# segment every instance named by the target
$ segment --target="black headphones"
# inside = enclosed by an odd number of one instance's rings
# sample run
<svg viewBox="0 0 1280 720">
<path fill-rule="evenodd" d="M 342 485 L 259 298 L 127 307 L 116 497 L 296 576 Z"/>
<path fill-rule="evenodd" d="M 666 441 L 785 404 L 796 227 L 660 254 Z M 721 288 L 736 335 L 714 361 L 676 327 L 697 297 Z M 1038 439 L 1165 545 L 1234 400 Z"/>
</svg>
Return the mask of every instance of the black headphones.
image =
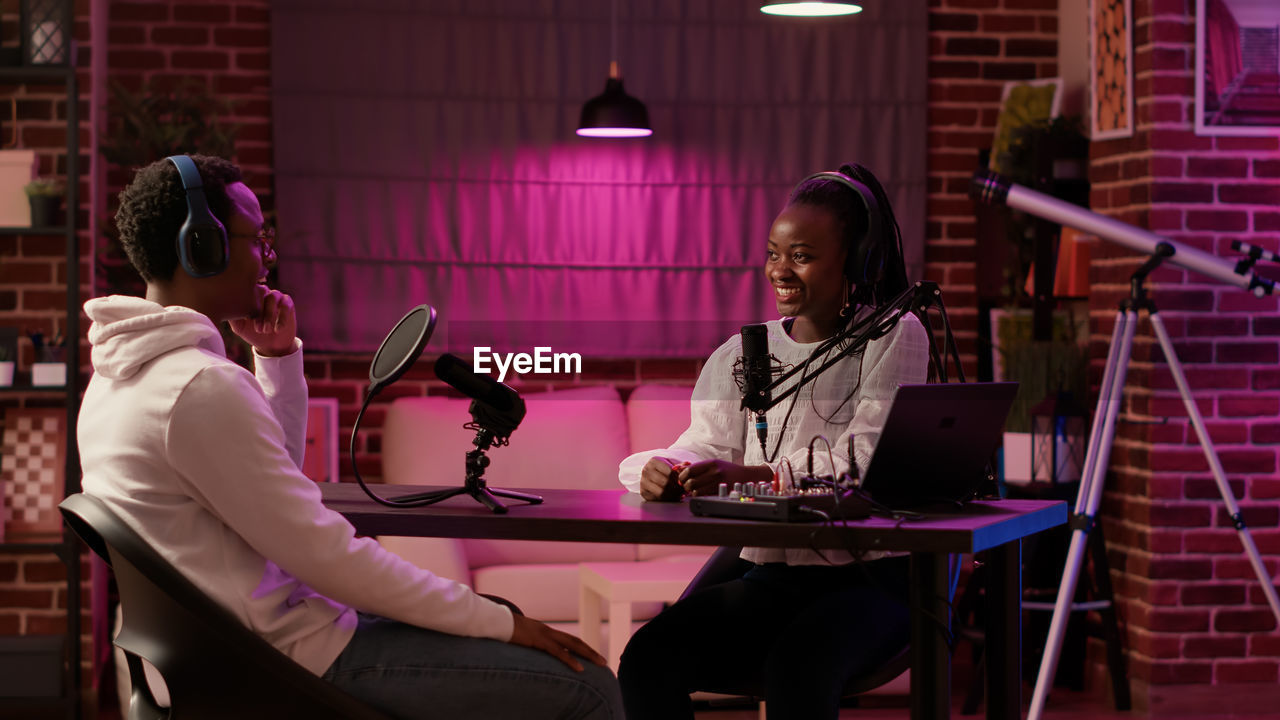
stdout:
<svg viewBox="0 0 1280 720">
<path fill-rule="evenodd" d="M 878 203 L 872 191 L 865 185 L 842 172 L 832 171 L 822 171 L 804 178 L 796 187 L 793 194 L 811 180 L 822 179 L 835 181 L 851 189 L 860 200 L 867 213 L 868 223 L 865 235 L 854 243 L 847 255 L 844 274 L 851 282 L 860 287 L 873 285 L 879 282 L 883 276 L 885 267 L 885 256 L 881 226 L 881 215 Z"/>
<path fill-rule="evenodd" d="M 229 245 L 225 228 L 210 210 L 204 193 L 202 180 L 194 162 L 188 155 L 175 155 L 167 158 L 177 168 L 187 199 L 188 215 L 177 236 L 177 253 L 181 266 L 191 277 L 202 278 L 214 276 L 226 269 L 229 261 Z"/>
</svg>

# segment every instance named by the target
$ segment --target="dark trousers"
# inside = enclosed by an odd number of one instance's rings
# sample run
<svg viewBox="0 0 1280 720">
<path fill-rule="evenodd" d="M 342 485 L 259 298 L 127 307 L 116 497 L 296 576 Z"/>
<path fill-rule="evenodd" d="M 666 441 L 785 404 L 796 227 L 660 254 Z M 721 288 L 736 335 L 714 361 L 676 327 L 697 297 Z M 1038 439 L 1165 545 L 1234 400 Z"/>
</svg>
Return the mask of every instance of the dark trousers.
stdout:
<svg viewBox="0 0 1280 720">
<path fill-rule="evenodd" d="M 844 685 L 852 677 L 875 669 L 904 649 L 910 636 L 907 591 L 908 557 L 899 557 L 843 566 L 789 566 L 780 563 L 753 566 L 742 578 L 701 589 L 666 609 L 635 634 L 622 654 L 618 675 L 628 720 L 693 718 L 690 692 L 701 690 L 753 695 L 765 699 L 769 719 L 835 720 Z"/>
</svg>

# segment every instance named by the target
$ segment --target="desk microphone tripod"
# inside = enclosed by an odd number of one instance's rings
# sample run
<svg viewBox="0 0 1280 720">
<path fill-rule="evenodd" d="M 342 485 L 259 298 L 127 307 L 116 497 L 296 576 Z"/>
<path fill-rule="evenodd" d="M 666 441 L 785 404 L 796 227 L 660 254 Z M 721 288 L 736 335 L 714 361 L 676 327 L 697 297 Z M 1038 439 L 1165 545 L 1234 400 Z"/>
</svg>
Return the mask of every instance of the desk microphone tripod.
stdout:
<svg viewBox="0 0 1280 720">
<path fill-rule="evenodd" d="M 505 445 L 505 438 L 500 438 L 490 429 L 472 423 L 465 426 L 469 428 L 475 427 L 478 431 L 473 443 L 477 446 L 466 454 L 466 474 L 463 486 L 397 497 L 392 499 L 398 502 L 411 503 L 415 506 L 431 504 L 464 493 L 469 495 L 489 508 L 495 513 L 504 514 L 508 512 L 508 508 L 494 496 L 524 501 L 530 504 L 539 504 L 544 500 L 541 496 L 509 490 L 489 488 L 484 480 L 483 475 L 490 462 L 485 452 L 489 447 Z M 473 418 L 475 415 L 475 401 L 473 401 Z"/>
<path fill-rule="evenodd" d="M 1180 247 L 1159 236 L 1012 183 L 981 170 L 974 177 L 971 192 L 978 201 L 1001 204 L 1114 241 L 1150 257 L 1131 277 L 1129 298 L 1122 302 L 1116 317 L 1071 525 L 1073 532 L 1028 718 L 1040 720 L 1053 681 L 1089 533 L 1093 529 L 1101 497 L 1140 310 L 1146 312 L 1231 520 L 1280 627 L 1280 599 L 1244 521 L 1183 372 L 1183 368 L 1163 322 L 1143 285 L 1148 275 L 1166 260 L 1261 296 L 1273 292 L 1274 282 L 1253 272 L 1255 260 L 1271 254 L 1257 252 L 1235 263 L 1191 247 Z"/>
</svg>

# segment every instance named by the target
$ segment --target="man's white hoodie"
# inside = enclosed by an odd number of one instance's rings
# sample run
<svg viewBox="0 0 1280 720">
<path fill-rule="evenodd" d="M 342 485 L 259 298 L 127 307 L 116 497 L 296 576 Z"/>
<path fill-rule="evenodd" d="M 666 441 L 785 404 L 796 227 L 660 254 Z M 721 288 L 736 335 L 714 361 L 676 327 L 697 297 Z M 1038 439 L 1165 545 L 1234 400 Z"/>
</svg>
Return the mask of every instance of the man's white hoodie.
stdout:
<svg viewBox="0 0 1280 720">
<path fill-rule="evenodd" d="M 455 582 L 434 576 L 385 550 L 370 538 L 356 538 L 351 524 L 321 504 L 318 487 L 299 470 L 303 454 L 307 400 L 300 340 L 292 354 L 274 359 L 255 355 L 256 376 L 227 360 L 221 334 L 206 316 L 188 308 L 163 306 L 135 297 L 113 296 L 86 302 L 94 374 L 85 393 L 77 427 L 85 493 L 98 497 L 192 581 L 261 636 L 314 673 L 323 673 L 346 645 L 354 630 L 358 610 L 457 635 L 509 640 L 514 627 L 510 611 Z"/>
</svg>

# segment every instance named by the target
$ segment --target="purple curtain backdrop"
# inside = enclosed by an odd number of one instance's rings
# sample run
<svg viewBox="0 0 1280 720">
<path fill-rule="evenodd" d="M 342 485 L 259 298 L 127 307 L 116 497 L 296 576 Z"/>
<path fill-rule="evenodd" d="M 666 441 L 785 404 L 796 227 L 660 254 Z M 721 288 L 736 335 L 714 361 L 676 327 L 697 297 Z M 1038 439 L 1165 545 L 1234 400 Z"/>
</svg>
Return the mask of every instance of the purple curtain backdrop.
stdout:
<svg viewBox="0 0 1280 720">
<path fill-rule="evenodd" d="M 655 134 L 643 140 L 587 140 L 573 135 L 582 103 L 603 89 L 611 54 L 608 0 L 279 0 L 272 3 L 272 78 L 281 284 L 299 300 L 301 334 L 311 349 L 372 351 L 407 308 L 426 301 L 440 310 L 441 325 L 429 349 L 469 355 L 474 344 L 529 351 L 537 345 L 594 357 L 702 357 L 745 323 L 776 317 L 762 268 L 768 228 L 795 182 L 812 172 L 859 160 L 884 179 L 903 230 L 911 278 L 922 270 L 926 180 L 926 1 L 875 3 L 850 20 L 802 21 L 764 16 L 752 2 L 717 0 L 618 2 L 617 53 L 628 92 L 646 102 Z"/>
</svg>

